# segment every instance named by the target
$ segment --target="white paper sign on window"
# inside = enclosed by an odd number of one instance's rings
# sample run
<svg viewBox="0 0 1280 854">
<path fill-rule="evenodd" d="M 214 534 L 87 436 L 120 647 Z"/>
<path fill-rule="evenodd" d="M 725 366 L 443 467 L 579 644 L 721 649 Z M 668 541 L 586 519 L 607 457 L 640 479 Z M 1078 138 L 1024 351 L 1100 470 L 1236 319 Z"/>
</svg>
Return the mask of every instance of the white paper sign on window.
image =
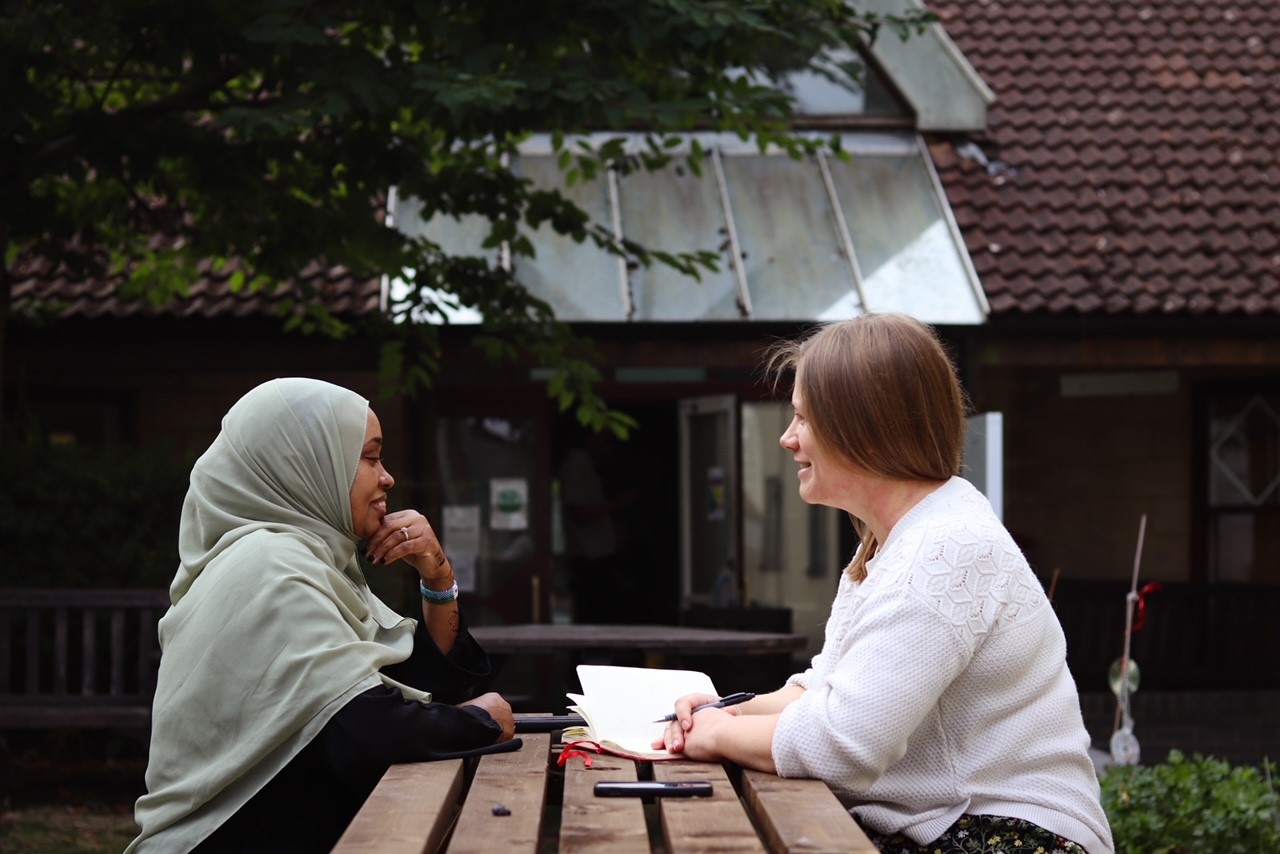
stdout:
<svg viewBox="0 0 1280 854">
<path fill-rule="evenodd" d="M 523 478 L 495 478 L 490 480 L 490 528 L 494 530 L 526 530 L 528 526 L 528 480 Z"/>
</svg>

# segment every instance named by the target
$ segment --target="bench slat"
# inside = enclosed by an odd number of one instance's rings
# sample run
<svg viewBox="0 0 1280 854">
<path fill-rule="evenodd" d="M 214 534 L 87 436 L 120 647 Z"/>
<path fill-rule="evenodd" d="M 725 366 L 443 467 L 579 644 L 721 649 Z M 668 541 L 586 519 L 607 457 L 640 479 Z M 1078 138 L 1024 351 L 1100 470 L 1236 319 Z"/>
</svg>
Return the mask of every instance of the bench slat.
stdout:
<svg viewBox="0 0 1280 854">
<path fill-rule="evenodd" d="M 72 702 L 67 704 L 0 703 L 0 729 L 17 728 L 93 728 L 114 727 L 127 729 L 146 728 L 150 720 L 150 709 L 136 703 L 95 703 L 88 701 L 94 698 L 74 698 Z"/>
<path fill-rule="evenodd" d="M 564 764 L 564 788 L 559 845 L 559 852 L 594 852 L 626 854 L 648 854 L 652 850 L 644 814 L 644 806 L 640 798 L 596 798 L 593 785 L 598 781 L 625 781 L 637 779 L 636 764 L 633 760 L 602 754 L 592 756 L 592 766 L 588 769 L 583 759 L 571 758 Z"/>
<path fill-rule="evenodd" d="M 167 589 L 57 588 L 0 588 L 0 601 L 4 606 L 16 608 L 37 608 L 46 609 L 62 605 L 77 607 L 97 606 L 107 608 L 122 607 L 126 608 L 149 607 L 167 608 L 170 604 Z"/>
<path fill-rule="evenodd" d="M 68 660 L 68 609 L 64 607 L 57 607 L 54 612 L 54 647 L 53 680 L 52 693 L 57 694 L 67 694 L 69 669 Z"/>
<path fill-rule="evenodd" d="M 31 607 L 27 610 L 26 641 L 26 672 L 24 676 L 25 693 L 29 695 L 36 695 L 40 693 L 39 667 L 40 657 L 40 610 Z"/>
<path fill-rule="evenodd" d="M 724 769 L 720 764 L 684 761 L 654 763 L 654 778 L 661 781 L 710 780 L 713 786 L 712 797 L 680 798 L 658 798 L 667 851 L 671 854 L 702 854 L 706 852 L 761 852 L 765 850 Z"/>
<path fill-rule="evenodd" d="M 11 657 L 13 653 L 12 637 L 11 636 L 12 626 L 9 611 L 5 609 L 0 609 L 0 693 L 8 694 L 12 687 L 10 681 L 12 677 Z"/>
<path fill-rule="evenodd" d="M 125 694 L 124 679 L 125 613 L 123 609 L 113 609 L 110 615 L 110 672 L 109 695 L 116 698 Z"/>
<path fill-rule="evenodd" d="M 515 752 L 490 754 L 481 757 L 448 848 L 450 854 L 505 852 L 537 852 L 540 833 L 550 747 L 550 733 L 522 735 L 523 747 Z M 503 805 L 510 811 L 510 815 L 494 815 L 494 805 Z"/>
<path fill-rule="evenodd" d="M 451 824 L 464 780 L 464 760 L 451 760 L 394 765 L 388 770 L 333 850 L 334 854 L 356 854 L 360 852 L 376 852 L 380 854 L 418 854 L 437 851 Z"/>
<path fill-rule="evenodd" d="M 744 770 L 742 780 L 743 799 L 771 850 L 790 852 L 843 852 L 847 854 L 879 854 L 877 850 L 848 811 L 822 781 L 810 779 L 787 779 L 756 771 Z"/>
<path fill-rule="evenodd" d="M 82 613 L 82 660 L 85 664 L 82 668 L 81 687 L 81 694 L 87 697 L 92 696 L 96 693 L 95 672 L 97 668 L 96 655 L 96 614 L 92 608 L 85 608 Z"/>
</svg>

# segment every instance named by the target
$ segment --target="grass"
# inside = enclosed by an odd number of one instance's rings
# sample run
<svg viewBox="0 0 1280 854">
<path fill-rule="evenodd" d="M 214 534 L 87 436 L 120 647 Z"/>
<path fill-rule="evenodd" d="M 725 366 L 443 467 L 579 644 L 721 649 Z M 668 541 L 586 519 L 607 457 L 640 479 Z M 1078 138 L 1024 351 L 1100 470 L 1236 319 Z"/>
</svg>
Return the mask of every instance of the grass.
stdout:
<svg viewBox="0 0 1280 854">
<path fill-rule="evenodd" d="M 111 852 L 119 854 L 136 835 L 137 830 L 130 812 L 123 815 L 91 806 L 60 806 L 46 805 L 10 810 L 0 814 L 0 850 L 8 852 L 45 852 L 61 854 L 92 854 L 96 852 Z"/>
<path fill-rule="evenodd" d="M 140 740 L 102 732 L 11 731 L 0 733 L 0 851 L 39 854 L 84 854 L 91 852 L 121 852 L 137 834 L 132 813 L 134 800 L 144 791 L 145 746 Z"/>
</svg>

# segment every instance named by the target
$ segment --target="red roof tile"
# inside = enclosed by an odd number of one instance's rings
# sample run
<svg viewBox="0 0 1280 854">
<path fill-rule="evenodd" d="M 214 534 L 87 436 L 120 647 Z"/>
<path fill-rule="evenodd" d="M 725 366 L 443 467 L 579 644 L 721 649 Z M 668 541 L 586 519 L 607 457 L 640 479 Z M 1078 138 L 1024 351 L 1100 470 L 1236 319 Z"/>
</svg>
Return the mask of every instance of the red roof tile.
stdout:
<svg viewBox="0 0 1280 854">
<path fill-rule="evenodd" d="M 1041 313 L 1170 316 L 1280 315 L 1280 61 L 1273 47 L 1280 39 L 1280 4 L 1270 0 L 1236 0 L 1227 6 L 1195 0 L 1172 0 L 1151 4 L 1096 0 L 934 0 L 930 4 L 957 45 L 995 93 L 986 134 L 971 140 L 939 141 L 930 147 L 995 316 Z M 965 142 L 976 142 L 995 168 L 965 156 Z"/>
<path fill-rule="evenodd" d="M 63 268 L 51 269 L 49 263 L 42 260 L 26 267 L 19 266 L 13 288 L 13 310 L 18 314 L 42 305 L 52 309 L 61 317 L 110 318 L 143 317 L 168 317 L 235 318 L 277 316 L 285 300 L 298 295 L 298 282 L 304 282 L 322 296 L 328 309 L 340 317 L 368 316 L 380 311 L 382 283 L 378 277 L 355 278 L 343 267 L 324 268 L 314 263 L 302 271 L 295 281 L 281 286 L 271 293 L 249 291 L 247 287 L 235 293 L 230 286 L 231 270 L 212 273 L 207 263 L 200 265 L 201 276 L 189 285 L 187 295 L 158 307 L 144 299 L 124 299 L 117 292 L 117 282 L 100 279 L 84 279 Z"/>
</svg>

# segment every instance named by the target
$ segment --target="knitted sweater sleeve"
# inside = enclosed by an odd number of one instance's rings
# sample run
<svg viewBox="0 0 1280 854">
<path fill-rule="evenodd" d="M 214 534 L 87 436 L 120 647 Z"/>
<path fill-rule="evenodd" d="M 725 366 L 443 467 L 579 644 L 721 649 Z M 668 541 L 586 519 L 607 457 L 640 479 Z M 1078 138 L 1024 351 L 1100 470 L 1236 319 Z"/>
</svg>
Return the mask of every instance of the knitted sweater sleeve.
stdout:
<svg viewBox="0 0 1280 854">
<path fill-rule="evenodd" d="M 969 662 L 972 647 L 949 620 L 903 586 L 894 586 L 858 602 L 843 632 L 828 633 L 827 643 L 814 668 L 805 674 L 806 691 L 781 714 L 771 748 L 779 775 L 789 777 L 818 777 L 840 791 L 863 792 L 907 752 L 908 741 L 933 711 L 941 694 Z M 945 739 L 945 732 L 933 735 Z"/>
</svg>

